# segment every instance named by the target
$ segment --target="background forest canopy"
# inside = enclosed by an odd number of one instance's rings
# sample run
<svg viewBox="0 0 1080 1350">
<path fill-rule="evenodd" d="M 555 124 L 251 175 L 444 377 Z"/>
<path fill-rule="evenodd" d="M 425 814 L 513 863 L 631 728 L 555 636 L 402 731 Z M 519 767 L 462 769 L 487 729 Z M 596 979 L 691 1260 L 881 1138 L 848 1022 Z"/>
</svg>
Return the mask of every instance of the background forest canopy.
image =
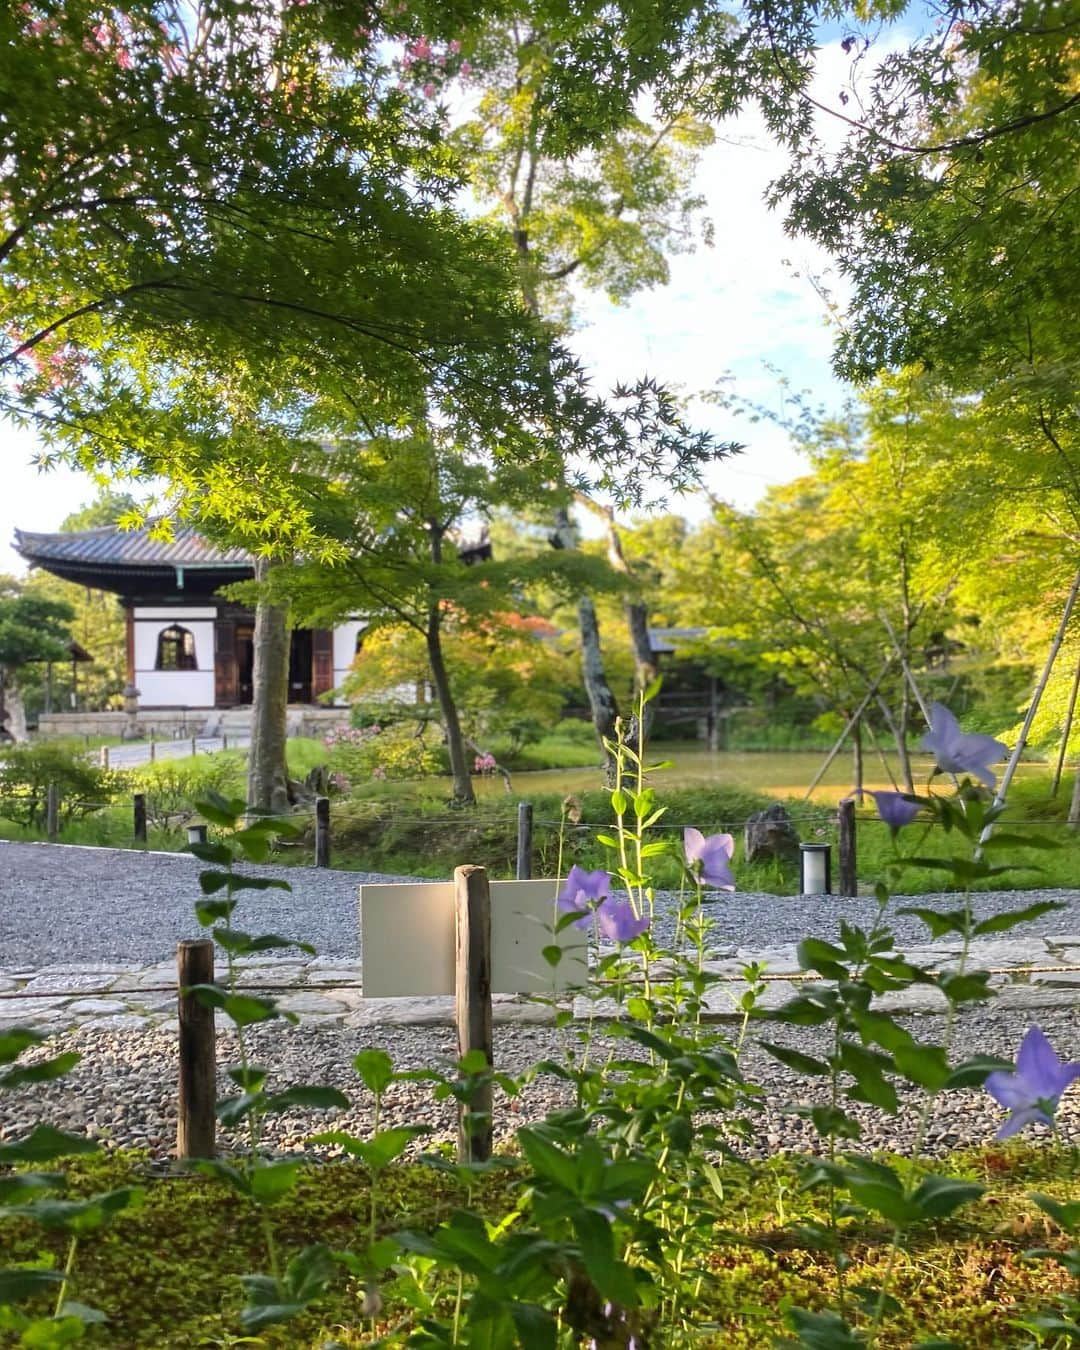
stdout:
<svg viewBox="0 0 1080 1350">
<path fill-rule="evenodd" d="M 197 7 L 190 23 L 149 2 L 107 12 L 81 1 L 12 7 L 5 13 L 0 166 L 3 412 L 38 431 L 49 454 L 168 483 L 160 508 L 259 555 L 263 621 L 321 624 L 362 612 L 372 625 L 357 696 L 430 679 L 459 796 L 469 796 L 466 742 L 522 741 L 530 686 L 544 712 L 586 707 L 602 735 L 656 671 L 647 625 L 707 630 L 666 661 L 672 688 L 709 683 L 734 737 L 758 715 L 832 735 L 865 700 L 868 733 L 904 748 L 923 726 L 903 665 L 973 727 L 1001 734 L 1015 727 L 1080 561 L 1080 470 L 1077 434 L 1080 21 L 1068 3 L 957 4 L 940 17 L 900 4 L 594 5 L 456 5 Z M 728 118 L 754 106 L 789 159 L 771 194 L 793 232 L 825 246 L 836 261 L 836 366 L 859 390 L 839 416 L 794 397 L 785 427 L 807 456 L 808 472 L 744 513 L 717 497 L 698 526 L 670 514 L 626 518 L 635 505 L 667 503 L 752 436 L 757 412 L 722 380 L 702 395 L 730 413 L 729 440 L 698 430 L 678 397 L 641 377 L 602 397 L 565 342 L 584 288 L 621 300 L 666 281 L 668 257 L 710 239 L 694 180 L 697 158 Z M 24 590 L 74 606 L 73 635 L 99 658 L 86 693 L 103 705 L 119 696 L 118 615 L 35 575 Z M 1060 738 L 1080 651 L 1072 626 L 1033 733 L 1038 745 Z M 824 105 L 813 83 L 815 50 L 837 40 L 852 62 L 852 83 Z M 495 556 L 466 567 L 457 544 L 480 519 L 490 523 Z M 571 511 L 599 521 L 602 538 L 581 540 Z M 482 208 L 463 216 L 462 193 Z"/>
</svg>

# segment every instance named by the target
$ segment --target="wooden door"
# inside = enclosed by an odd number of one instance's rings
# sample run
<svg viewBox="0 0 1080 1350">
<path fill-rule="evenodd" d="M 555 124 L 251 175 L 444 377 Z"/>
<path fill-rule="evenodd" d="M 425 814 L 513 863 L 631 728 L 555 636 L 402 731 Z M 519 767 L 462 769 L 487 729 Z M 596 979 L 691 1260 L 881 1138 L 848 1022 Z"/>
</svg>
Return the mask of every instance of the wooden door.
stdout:
<svg viewBox="0 0 1080 1350">
<path fill-rule="evenodd" d="M 333 630 L 313 630 L 312 637 L 312 700 L 317 701 L 321 695 L 327 694 L 334 688 Z"/>
<path fill-rule="evenodd" d="M 238 703 L 238 681 L 235 624 L 235 620 L 217 620 L 215 624 L 215 653 L 214 658 L 215 680 L 215 707 L 232 707 Z"/>
</svg>

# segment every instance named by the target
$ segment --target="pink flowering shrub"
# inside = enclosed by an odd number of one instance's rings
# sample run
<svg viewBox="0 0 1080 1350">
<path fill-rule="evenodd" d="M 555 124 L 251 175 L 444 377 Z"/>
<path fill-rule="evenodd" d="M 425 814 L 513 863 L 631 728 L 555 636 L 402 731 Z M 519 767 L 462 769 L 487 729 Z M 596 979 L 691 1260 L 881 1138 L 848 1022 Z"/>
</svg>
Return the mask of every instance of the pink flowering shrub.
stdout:
<svg viewBox="0 0 1080 1350">
<path fill-rule="evenodd" d="M 403 724 L 384 727 L 376 723 L 361 728 L 342 723 L 328 731 L 322 741 L 329 752 L 332 773 L 340 776 L 350 785 L 346 790 L 354 790 L 365 782 L 390 779 L 408 779 L 432 776 L 443 770 L 442 758 L 431 739 L 418 736 L 414 726 Z"/>
</svg>

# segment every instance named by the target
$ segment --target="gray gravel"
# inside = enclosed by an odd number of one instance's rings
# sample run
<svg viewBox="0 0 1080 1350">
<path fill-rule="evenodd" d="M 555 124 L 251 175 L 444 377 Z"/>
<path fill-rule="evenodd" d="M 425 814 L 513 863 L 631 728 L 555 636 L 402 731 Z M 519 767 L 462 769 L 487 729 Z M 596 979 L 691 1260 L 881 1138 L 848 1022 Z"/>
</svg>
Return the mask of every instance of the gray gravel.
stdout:
<svg viewBox="0 0 1080 1350">
<path fill-rule="evenodd" d="M 176 1036 L 173 1027 L 144 1032 L 80 1028 L 50 1041 L 48 1050 L 77 1049 L 84 1057 L 66 1079 L 0 1095 L 0 1140 L 21 1134 L 39 1120 L 101 1138 L 106 1145 L 142 1147 L 163 1160 L 174 1147 L 176 1124 Z M 400 1026 L 353 1032 L 327 1028 L 251 1029 L 255 1061 L 269 1068 L 276 1088 L 295 1082 L 333 1084 L 354 1101 L 349 1111 L 322 1114 L 293 1112 L 266 1120 L 265 1144 L 274 1151 L 324 1152 L 307 1144 L 311 1134 L 324 1129 L 345 1129 L 364 1136 L 372 1129 L 371 1102 L 350 1065 L 355 1053 L 368 1045 L 387 1048 L 400 1069 L 451 1063 L 455 1041 L 449 1028 Z M 744 1050 L 743 1068 L 748 1079 L 764 1088 L 750 1154 L 813 1150 L 816 1138 L 807 1122 L 790 1113 L 791 1106 L 823 1100 L 822 1081 L 803 1079 L 780 1065 L 751 1041 Z M 923 1150 L 934 1154 L 989 1142 L 1004 1115 L 984 1091 L 957 1091 L 941 1095 Z M 967 1010 L 957 1022 L 953 1057 L 982 1053 L 1012 1058 L 1033 1014 L 987 1008 Z M 427 1124 L 433 1129 L 422 1146 L 454 1139 L 453 1106 L 433 1101 L 427 1085 L 395 1084 L 387 1095 L 382 1123 Z M 573 1033 L 535 1026 L 509 1026 L 496 1029 L 496 1056 L 498 1067 L 514 1074 L 546 1057 L 558 1057 L 573 1041 Z M 909 1093 L 895 1118 L 856 1103 L 848 1104 L 865 1128 L 860 1148 L 911 1150 L 922 1095 Z M 554 1078 L 542 1078 L 516 1100 L 496 1099 L 497 1134 L 506 1137 L 518 1124 L 568 1101 L 566 1086 Z M 1062 1058 L 1080 1059 L 1080 1022 L 1074 1009 L 1044 1009 L 1037 1018 Z M 809 1054 L 825 1049 L 825 1034 L 818 1029 L 770 1027 L 757 1033 L 768 1039 L 789 1040 Z M 1080 1083 L 1069 1090 L 1058 1114 L 1067 1139 L 1080 1133 Z M 901 1019 L 920 1040 L 935 1044 L 945 1031 L 941 1016 L 927 1015 Z M 235 1060 L 235 1041 L 225 1032 L 219 1038 L 220 1093 L 231 1091 L 223 1069 Z M 627 1042 L 619 1041 L 619 1054 L 627 1054 Z"/>
<path fill-rule="evenodd" d="M 188 855 L 56 845 L 0 843 L 0 968 L 40 967 L 61 962 L 147 964 L 171 958 L 180 939 L 204 936 L 194 917 L 193 907 L 200 894 L 198 874 L 205 865 Z M 356 887 L 363 882 L 405 880 L 381 874 L 290 866 L 241 869 L 289 881 L 292 893 L 275 889 L 242 894 L 243 927 L 252 932 L 276 932 L 314 944 L 320 954 L 356 961 L 360 953 Z"/>
<path fill-rule="evenodd" d="M 197 874 L 202 865 L 189 856 L 42 844 L 0 843 L 0 968 L 36 967 L 69 961 L 146 964 L 171 958 L 178 940 L 200 935 L 191 907 L 199 895 Z M 312 943 L 321 955 L 354 961 L 360 958 L 356 889 L 361 882 L 407 880 L 379 874 L 304 867 L 253 868 L 253 872 L 290 881 L 293 893 L 274 890 L 243 894 L 240 925 L 254 932 L 274 931 Z M 725 894 L 707 906 L 714 926 L 709 944 L 716 949 L 773 947 L 798 941 L 804 936 L 837 937 L 841 920 L 867 927 L 875 920 L 877 906 L 871 898 L 780 897 L 750 893 Z M 1080 890 L 990 893 L 974 898 L 976 915 L 1023 907 L 1038 899 L 1055 899 L 1068 906 L 1018 930 L 1024 937 L 1080 932 Z M 893 900 L 891 918 L 900 945 L 924 944 L 930 939 L 925 924 L 896 912 L 907 902 L 937 908 L 955 908 L 959 898 L 946 895 Z M 660 941 L 671 940 L 673 900 L 662 896 L 656 929 Z"/>
</svg>

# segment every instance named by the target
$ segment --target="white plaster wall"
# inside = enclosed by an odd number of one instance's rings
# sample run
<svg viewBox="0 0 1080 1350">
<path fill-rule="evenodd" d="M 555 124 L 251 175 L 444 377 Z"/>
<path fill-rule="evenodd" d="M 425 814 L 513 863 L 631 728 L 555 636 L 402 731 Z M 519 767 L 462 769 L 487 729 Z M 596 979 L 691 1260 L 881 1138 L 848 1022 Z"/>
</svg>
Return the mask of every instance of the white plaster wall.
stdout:
<svg viewBox="0 0 1080 1350">
<path fill-rule="evenodd" d="M 215 698 L 214 673 L 212 669 L 206 671 L 136 671 L 136 687 L 140 690 L 139 705 L 146 707 L 179 708 L 213 708 Z"/>
<path fill-rule="evenodd" d="M 214 657 L 214 608 L 136 608 L 134 613 L 135 683 L 140 692 L 139 703 L 152 706 L 212 708 L 215 702 Z M 159 671 L 155 669 L 159 634 L 174 623 L 186 628 L 193 633 L 198 670 L 192 671 Z"/>
<path fill-rule="evenodd" d="M 366 620 L 351 620 L 333 629 L 334 688 L 339 688 L 350 672 L 354 658 L 357 635 L 368 626 Z M 337 699 L 334 706 L 345 706 L 345 700 Z"/>
</svg>

